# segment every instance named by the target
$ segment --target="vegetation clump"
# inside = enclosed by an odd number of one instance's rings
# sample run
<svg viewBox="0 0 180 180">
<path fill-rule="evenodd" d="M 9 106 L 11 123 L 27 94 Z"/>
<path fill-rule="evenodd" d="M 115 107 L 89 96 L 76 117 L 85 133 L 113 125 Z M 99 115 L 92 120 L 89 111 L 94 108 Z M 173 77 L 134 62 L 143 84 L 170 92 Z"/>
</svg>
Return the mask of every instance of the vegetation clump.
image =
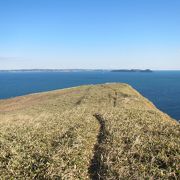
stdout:
<svg viewBox="0 0 180 180">
<path fill-rule="evenodd" d="M 179 123 L 160 111 L 150 102 L 127 84 L 107 84 L 83 86 L 73 88 L 30 95 L 0 101 L 0 179 L 85 179 L 168 179 L 180 179 L 180 127 Z"/>
</svg>

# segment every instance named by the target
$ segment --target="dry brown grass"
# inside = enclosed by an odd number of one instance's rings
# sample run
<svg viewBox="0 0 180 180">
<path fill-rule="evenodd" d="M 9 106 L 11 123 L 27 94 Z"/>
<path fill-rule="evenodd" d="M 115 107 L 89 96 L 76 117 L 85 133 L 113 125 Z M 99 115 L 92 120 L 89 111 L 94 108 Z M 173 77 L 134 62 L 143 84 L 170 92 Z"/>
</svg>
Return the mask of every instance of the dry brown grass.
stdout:
<svg viewBox="0 0 180 180">
<path fill-rule="evenodd" d="M 180 169 L 179 165 L 180 159 L 180 124 L 165 114 L 156 109 L 154 105 L 129 86 L 125 84 L 104 84 L 93 86 L 85 86 L 31 95 L 0 101 L 0 178 L 3 179 L 180 179 Z"/>
</svg>

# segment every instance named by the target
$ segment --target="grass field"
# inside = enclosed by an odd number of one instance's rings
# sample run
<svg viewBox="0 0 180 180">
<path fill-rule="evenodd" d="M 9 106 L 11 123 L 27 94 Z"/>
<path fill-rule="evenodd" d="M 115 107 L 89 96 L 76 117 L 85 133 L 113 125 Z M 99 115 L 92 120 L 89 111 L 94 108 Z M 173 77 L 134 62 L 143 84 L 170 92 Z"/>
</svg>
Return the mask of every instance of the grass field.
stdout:
<svg viewBox="0 0 180 180">
<path fill-rule="evenodd" d="M 5 100 L 0 100 L 0 179 L 67 179 L 101 179 L 105 180 L 132 179 L 180 179 L 180 124 L 165 114 L 160 111 L 150 102 L 128 85 L 124 84 L 104 84 L 100 85 L 90 85 L 48 92 L 29 95 Z"/>
</svg>

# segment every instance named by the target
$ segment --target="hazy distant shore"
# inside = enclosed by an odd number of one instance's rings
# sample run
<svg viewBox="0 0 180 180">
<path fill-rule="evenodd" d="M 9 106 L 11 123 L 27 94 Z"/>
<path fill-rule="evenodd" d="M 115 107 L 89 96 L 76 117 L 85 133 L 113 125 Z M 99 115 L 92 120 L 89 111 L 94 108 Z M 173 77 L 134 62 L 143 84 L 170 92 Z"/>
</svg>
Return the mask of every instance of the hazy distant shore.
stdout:
<svg viewBox="0 0 180 180">
<path fill-rule="evenodd" d="M 152 70 L 148 69 L 142 70 L 144 69 L 19 69 L 13 70 L 9 69 L 11 70 L 0 70 L 0 72 L 153 72 Z"/>
</svg>

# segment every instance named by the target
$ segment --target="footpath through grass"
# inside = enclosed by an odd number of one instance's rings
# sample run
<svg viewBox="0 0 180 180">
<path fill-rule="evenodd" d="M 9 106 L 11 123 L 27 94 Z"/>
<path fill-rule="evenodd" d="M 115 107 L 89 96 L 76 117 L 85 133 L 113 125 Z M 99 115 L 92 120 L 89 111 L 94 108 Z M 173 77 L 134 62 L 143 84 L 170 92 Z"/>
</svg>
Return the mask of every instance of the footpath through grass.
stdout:
<svg viewBox="0 0 180 180">
<path fill-rule="evenodd" d="M 5 100 L 0 100 L 0 179 L 100 179 L 180 179 L 180 124 L 154 107 L 154 105 L 129 86 L 125 84 L 104 84 L 92 86 L 84 86 L 73 88 L 42 93 Z"/>
</svg>

